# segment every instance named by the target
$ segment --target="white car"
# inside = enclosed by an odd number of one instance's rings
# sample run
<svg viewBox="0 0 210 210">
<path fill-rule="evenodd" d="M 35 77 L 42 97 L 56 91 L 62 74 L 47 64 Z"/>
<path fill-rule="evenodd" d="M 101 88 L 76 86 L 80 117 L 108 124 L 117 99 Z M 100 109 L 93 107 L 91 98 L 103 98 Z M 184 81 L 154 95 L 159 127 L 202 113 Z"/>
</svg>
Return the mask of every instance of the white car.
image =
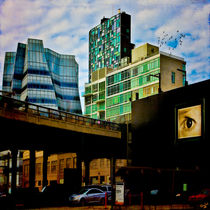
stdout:
<svg viewBox="0 0 210 210">
<path fill-rule="evenodd" d="M 69 200 L 71 204 L 78 204 L 83 206 L 87 204 L 97 203 L 100 204 L 104 205 L 105 201 L 105 192 L 104 192 L 101 190 L 96 188 L 93 188 L 89 189 L 82 189 L 78 194 L 74 194 L 69 197 Z"/>
</svg>

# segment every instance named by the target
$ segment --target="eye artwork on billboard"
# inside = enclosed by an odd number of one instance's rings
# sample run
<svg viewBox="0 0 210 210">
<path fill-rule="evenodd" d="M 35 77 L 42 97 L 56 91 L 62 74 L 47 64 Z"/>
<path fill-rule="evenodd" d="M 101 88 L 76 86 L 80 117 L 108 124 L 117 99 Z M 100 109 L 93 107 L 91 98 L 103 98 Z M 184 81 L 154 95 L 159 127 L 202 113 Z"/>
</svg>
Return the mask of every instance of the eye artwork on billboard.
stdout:
<svg viewBox="0 0 210 210">
<path fill-rule="evenodd" d="M 191 106 L 183 108 L 178 109 L 178 121 L 177 119 L 178 126 L 177 124 L 178 132 L 178 139 L 183 139 L 187 138 L 200 137 L 202 134 L 202 113 L 201 104 L 199 105 Z"/>
</svg>

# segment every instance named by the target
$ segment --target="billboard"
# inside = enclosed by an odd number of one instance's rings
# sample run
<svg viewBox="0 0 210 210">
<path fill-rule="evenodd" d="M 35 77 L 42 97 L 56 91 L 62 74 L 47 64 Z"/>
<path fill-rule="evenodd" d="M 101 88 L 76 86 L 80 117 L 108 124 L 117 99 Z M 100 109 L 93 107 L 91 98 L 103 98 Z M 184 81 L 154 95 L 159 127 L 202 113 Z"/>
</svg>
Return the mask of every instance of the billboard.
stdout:
<svg viewBox="0 0 210 210">
<path fill-rule="evenodd" d="M 176 137 L 174 142 L 179 143 L 187 141 L 199 140 L 203 139 L 204 131 L 205 121 L 204 117 L 205 109 L 205 99 L 201 99 L 201 100 L 192 101 L 188 103 L 180 104 L 176 106 L 176 127 L 175 135 Z"/>
<path fill-rule="evenodd" d="M 201 136 L 202 126 L 201 127 L 202 122 L 201 109 L 201 104 L 199 105 L 197 105 L 184 108 L 178 109 L 178 139 L 194 137 L 198 137 Z"/>
</svg>

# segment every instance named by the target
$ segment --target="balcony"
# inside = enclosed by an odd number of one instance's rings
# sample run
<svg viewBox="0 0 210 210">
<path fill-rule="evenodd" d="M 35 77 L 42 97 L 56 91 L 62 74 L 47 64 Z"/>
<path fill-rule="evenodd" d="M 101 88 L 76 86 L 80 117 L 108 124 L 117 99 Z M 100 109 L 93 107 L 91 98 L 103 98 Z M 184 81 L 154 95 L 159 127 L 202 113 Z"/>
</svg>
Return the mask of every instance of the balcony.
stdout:
<svg viewBox="0 0 210 210">
<path fill-rule="evenodd" d="M 96 103 L 100 103 L 105 101 L 105 91 L 101 92 L 99 92 Z"/>
</svg>

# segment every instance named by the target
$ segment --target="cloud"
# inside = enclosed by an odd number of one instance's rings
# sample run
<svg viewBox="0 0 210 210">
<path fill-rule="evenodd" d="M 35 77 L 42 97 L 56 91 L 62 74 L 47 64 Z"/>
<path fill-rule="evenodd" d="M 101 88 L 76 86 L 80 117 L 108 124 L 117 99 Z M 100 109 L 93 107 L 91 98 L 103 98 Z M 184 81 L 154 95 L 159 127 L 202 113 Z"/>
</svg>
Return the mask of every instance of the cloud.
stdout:
<svg viewBox="0 0 210 210">
<path fill-rule="evenodd" d="M 121 8 L 121 11 L 131 14 L 132 36 L 132 42 L 138 46 L 146 42 L 157 45 L 158 36 L 162 35 L 163 31 L 175 35 L 178 30 L 186 35 L 181 46 L 177 45 L 176 49 L 171 53 L 184 57 L 187 62 L 188 79 L 191 83 L 201 80 L 209 79 L 209 60 L 208 56 L 210 47 L 208 17 L 210 9 L 210 4 L 205 0 L 188 0 L 190 1 L 170 0 L 138 0 L 134 1 L 126 0 L 121 1 L 119 0 L 58 0 L 7 0 L 0 3 L 0 87 L 1 89 L 4 55 L 6 51 L 16 51 L 18 41 L 25 43 L 29 37 L 43 40 L 44 46 L 62 54 L 74 54 L 79 64 L 79 80 L 80 92 L 84 91 L 84 83 L 88 81 L 88 36 L 89 30 L 99 24 L 101 19 L 105 16 L 109 18 L 117 13 L 117 9 Z M 160 48 L 169 52 L 167 45 Z"/>
<path fill-rule="evenodd" d="M 208 23 L 208 17 L 210 9 L 210 4 L 206 5 L 200 5 L 199 7 L 196 5 L 189 5 L 188 7 L 184 7 L 180 10 L 178 14 L 174 16 L 164 24 L 156 30 L 155 35 L 163 38 L 164 33 L 177 38 L 178 41 L 178 35 L 185 34 L 185 39 L 184 37 L 182 41 L 182 45 L 178 44 L 172 52 L 180 56 L 184 57 L 187 63 L 187 77 L 190 83 L 197 82 L 202 80 L 209 79 L 209 58 L 208 60 L 209 52 L 209 35 L 210 35 Z M 168 51 L 167 44 L 161 49 L 167 51 Z"/>
<path fill-rule="evenodd" d="M 183 7 L 188 6 L 194 4 L 198 5 L 199 4 L 204 4 L 208 3 L 208 0 L 190 0 L 186 1 L 174 0 L 170 1 L 172 0 L 161 0 L 161 2 L 158 0 L 139 0 L 136 2 L 140 5 L 138 6 L 153 7 L 158 7 L 156 6 L 161 7 L 159 6 L 163 7 L 167 6 L 167 7 L 171 6 L 169 7 L 175 7 L 175 8 L 179 7 Z"/>
<path fill-rule="evenodd" d="M 40 20 L 43 16 L 45 12 L 44 4 L 40 1 L 16 0 L 6 0 L 1 7 L 1 17 L 3 21 L 1 21 L 1 30 L 5 32 L 7 32 L 11 30 L 19 30 L 23 28 L 28 25 L 33 24 L 34 20 L 34 16 L 36 21 Z"/>
</svg>

